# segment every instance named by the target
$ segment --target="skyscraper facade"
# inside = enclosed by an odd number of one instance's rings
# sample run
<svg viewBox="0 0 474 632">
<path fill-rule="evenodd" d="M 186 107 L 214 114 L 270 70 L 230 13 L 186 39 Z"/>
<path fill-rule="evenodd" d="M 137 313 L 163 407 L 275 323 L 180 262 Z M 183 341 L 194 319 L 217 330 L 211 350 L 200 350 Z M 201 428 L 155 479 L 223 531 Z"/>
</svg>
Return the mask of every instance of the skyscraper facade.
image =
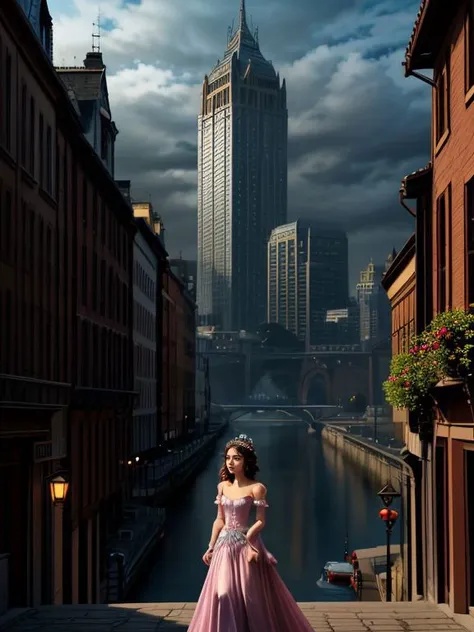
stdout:
<svg viewBox="0 0 474 632">
<path fill-rule="evenodd" d="M 371 260 L 366 269 L 361 270 L 360 275 L 360 279 L 356 286 L 357 298 L 360 310 L 360 340 L 363 346 L 370 346 L 387 338 L 390 334 L 390 304 L 381 284 L 383 276 L 388 269 L 396 254 L 394 250 L 388 257 L 384 265 L 375 265 Z"/>
<path fill-rule="evenodd" d="M 257 33 L 252 33 L 247 22 L 245 0 L 241 0 L 240 14 L 237 28 L 229 34 L 226 52 L 203 82 L 201 108 L 198 120 L 198 233 L 197 300 L 200 325 L 212 325 L 225 330 L 251 329 L 264 320 L 266 311 L 266 263 L 267 241 L 272 229 L 286 221 L 287 207 L 287 117 L 285 81 L 281 82 L 271 62 L 266 60 L 260 51 Z"/>
<path fill-rule="evenodd" d="M 308 347 L 325 343 L 326 315 L 328 310 L 340 309 L 348 307 L 348 244 L 346 234 L 340 230 L 327 228 L 310 221 L 299 220 L 277 227 L 272 231 L 268 244 L 268 277 L 267 318 L 268 322 L 278 323 L 296 335 Z"/>
</svg>

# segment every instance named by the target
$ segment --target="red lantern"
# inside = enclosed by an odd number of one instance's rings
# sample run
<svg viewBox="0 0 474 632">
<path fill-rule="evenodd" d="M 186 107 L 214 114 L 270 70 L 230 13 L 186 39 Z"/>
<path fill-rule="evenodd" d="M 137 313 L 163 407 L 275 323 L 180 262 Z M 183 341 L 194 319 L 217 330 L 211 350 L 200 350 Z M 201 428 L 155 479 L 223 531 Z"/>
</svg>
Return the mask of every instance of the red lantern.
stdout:
<svg viewBox="0 0 474 632">
<path fill-rule="evenodd" d="M 392 510 L 388 508 L 384 508 L 379 511 L 379 516 L 383 521 L 388 522 L 395 522 L 398 518 L 399 514 L 396 510 Z"/>
</svg>

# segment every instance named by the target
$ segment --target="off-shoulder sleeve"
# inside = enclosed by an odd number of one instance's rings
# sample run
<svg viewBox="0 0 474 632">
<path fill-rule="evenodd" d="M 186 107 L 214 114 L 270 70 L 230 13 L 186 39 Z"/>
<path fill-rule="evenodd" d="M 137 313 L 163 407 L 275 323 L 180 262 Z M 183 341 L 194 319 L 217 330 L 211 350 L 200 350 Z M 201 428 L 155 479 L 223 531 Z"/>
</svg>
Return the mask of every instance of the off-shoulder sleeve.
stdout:
<svg viewBox="0 0 474 632">
<path fill-rule="evenodd" d="M 223 495 L 221 485 L 219 484 L 217 488 L 217 492 L 218 492 L 214 502 L 214 504 L 219 505 L 223 504 L 222 503 L 222 497 Z"/>
<path fill-rule="evenodd" d="M 266 500 L 267 491 L 264 485 L 259 484 L 254 491 L 254 496 L 253 505 L 259 507 L 268 508 L 269 506 Z"/>
</svg>

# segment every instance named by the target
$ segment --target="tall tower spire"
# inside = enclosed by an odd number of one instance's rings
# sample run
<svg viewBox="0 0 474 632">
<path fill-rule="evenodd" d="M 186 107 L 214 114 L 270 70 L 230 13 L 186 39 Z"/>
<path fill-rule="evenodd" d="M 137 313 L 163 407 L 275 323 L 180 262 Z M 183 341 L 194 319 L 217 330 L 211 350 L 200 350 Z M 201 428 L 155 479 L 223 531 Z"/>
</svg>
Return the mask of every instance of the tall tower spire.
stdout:
<svg viewBox="0 0 474 632">
<path fill-rule="evenodd" d="M 240 5 L 239 29 L 240 30 L 241 30 L 247 25 L 246 20 L 246 11 L 245 0 L 241 0 Z"/>
</svg>

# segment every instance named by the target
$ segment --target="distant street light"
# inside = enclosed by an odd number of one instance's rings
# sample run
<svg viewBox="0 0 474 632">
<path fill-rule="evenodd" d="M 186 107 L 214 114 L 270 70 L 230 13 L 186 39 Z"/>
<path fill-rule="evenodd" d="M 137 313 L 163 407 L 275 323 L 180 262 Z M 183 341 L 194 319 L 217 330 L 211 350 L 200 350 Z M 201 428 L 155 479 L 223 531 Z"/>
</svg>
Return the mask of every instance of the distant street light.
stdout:
<svg viewBox="0 0 474 632">
<path fill-rule="evenodd" d="M 59 475 L 50 480 L 50 491 L 53 505 L 62 504 L 65 502 L 67 495 L 69 484 L 63 476 Z"/>
<path fill-rule="evenodd" d="M 385 507 L 379 511 L 379 516 L 386 524 L 387 545 L 386 556 L 386 601 L 391 602 L 392 600 L 392 584 L 391 561 L 391 554 L 390 547 L 392 530 L 400 514 L 395 510 L 389 508 L 395 498 L 401 497 L 401 495 L 389 481 L 378 494 L 382 501 Z"/>
<path fill-rule="evenodd" d="M 53 508 L 53 522 L 52 527 L 53 547 L 53 605 L 61 605 L 63 602 L 63 510 L 69 487 L 69 483 L 64 476 L 56 473 L 49 481 L 49 485 Z"/>
</svg>

